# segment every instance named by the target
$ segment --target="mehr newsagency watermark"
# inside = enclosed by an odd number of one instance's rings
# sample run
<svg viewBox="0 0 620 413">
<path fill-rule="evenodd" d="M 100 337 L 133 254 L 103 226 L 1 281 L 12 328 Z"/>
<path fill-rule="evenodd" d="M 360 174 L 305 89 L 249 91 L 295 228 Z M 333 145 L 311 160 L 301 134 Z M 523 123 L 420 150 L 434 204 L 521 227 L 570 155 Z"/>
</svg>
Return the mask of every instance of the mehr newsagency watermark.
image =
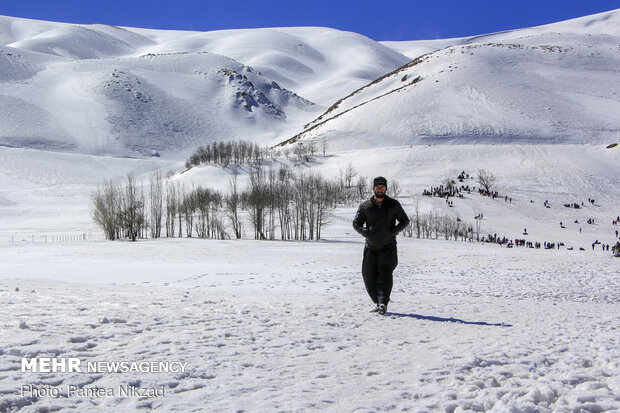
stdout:
<svg viewBox="0 0 620 413">
<path fill-rule="evenodd" d="M 51 358 L 42 357 L 38 358 L 21 358 L 21 372 L 44 373 L 63 373 L 110 374 L 119 373 L 123 374 L 138 373 L 184 373 L 188 362 L 174 361 L 88 361 L 84 362 L 80 359 L 72 357 L 62 358 Z M 41 398 L 46 397 L 58 398 L 63 397 L 83 397 L 88 398 L 111 397 L 148 397 L 152 398 L 165 396 L 165 386 L 156 387 L 138 386 L 129 384 L 112 387 L 89 387 L 73 385 L 69 385 L 64 388 L 47 385 L 21 385 L 22 398 L 28 396 Z"/>
</svg>

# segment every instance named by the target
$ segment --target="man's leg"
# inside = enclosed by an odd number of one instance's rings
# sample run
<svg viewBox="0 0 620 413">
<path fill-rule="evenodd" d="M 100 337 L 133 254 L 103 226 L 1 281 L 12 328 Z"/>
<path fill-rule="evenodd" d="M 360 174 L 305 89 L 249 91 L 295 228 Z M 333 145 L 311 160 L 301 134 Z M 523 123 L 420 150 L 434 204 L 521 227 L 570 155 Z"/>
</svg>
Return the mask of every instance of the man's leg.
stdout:
<svg viewBox="0 0 620 413">
<path fill-rule="evenodd" d="M 394 246 L 378 251 L 377 263 L 378 273 L 376 281 L 376 287 L 378 303 L 387 305 L 389 301 L 393 285 L 393 272 L 398 263 L 397 250 L 396 244 Z"/>
<path fill-rule="evenodd" d="M 365 246 L 363 254 L 362 273 L 365 286 L 367 292 L 371 299 L 374 303 L 378 304 L 377 287 L 377 253 L 373 250 L 366 247 Z"/>
</svg>

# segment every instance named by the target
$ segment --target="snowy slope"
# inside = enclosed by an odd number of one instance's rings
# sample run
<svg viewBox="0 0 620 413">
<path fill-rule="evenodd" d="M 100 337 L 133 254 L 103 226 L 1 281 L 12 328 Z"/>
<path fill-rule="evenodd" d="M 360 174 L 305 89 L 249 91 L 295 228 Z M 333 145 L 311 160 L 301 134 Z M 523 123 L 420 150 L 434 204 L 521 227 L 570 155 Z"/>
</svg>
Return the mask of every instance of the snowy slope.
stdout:
<svg viewBox="0 0 620 413">
<path fill-rule="evenodd" d="M 321 105 L 328 106 L 341 97 L 409 61 L 407 57 L 362 35 L 332 29 L 315 27 L 292 27 L 244 30 L 227 30 L 199 33 L 193 32 L 166 32 L 143 29 L 130 29 L 156 41 L 157 45 L 147 49 L 153 53 L 177 51 L 197 52 L 204 51 L 225 55 L 252 67 L 286 87 L 306 98 Z"/>
<path fill-rule="evenodd" d="M 411 58 L 412 60 L 424 54 L 432 52 L 451 46 L 479 42 L 483 40 L 494 41 L 505 41 L 539 35 L 556 33 L 579 35 L 605 35 L 620 36 L 620 29 L 617 23 L 620 10 L 615 10 L 594 15 L 586 16 L 552 24 L 493 33 L 460 38 L 427 40 L 405 41 L 385 41 L 379 42 Z"/>
<path fill-rule="evenodd" d="M 303 28 L 223 31 L 206 33 L 147 30 L 98 25 L 79 25 L 45 22 L 0 16 L 0 125 L 0 144 L 6 146 L 71 151 L 91 154 L 150 155 L 153 151 L 185 154 L 200 144 L 211 141 L 242 138 L 267 143 L 276 143 L 299 128 L 338 98 L 408 61 L 406 57 L 361 35 L 320 28 Z"/>
<path fill-rule="evenodd" d="M 6 81 L 2 85 L 2 101 L 0 142 L 8 146 L 47 149 L 72 149 L 82 153 L 104 154 L 108 153 L 150 155 L 152 151 L 175 150 L 191 150 L 201 143 L 243 136 L 247 139 L 272 139 L 299 116 L 303 118 L 316 111 L 314 104 L 285 89 L 251 69 L 229 58 L 205 53 L 186 55 L 152 55 L 106 59 L 73 60 L 56 63 L 50 68 L 8 49 L 3 51 L 7 61 Z"/>
<path fill-rule="evenodd" d="M 545 142 L 550 143 L 614 143 L 620 131 L 620 52 L 617 46 L 620 42 L 620 12 L 614 11 L 600 15 L 538 28 L 520 30 L 466 39 L 455 39 L 456 45 L 422 55 L 399 69 L 343 98 L 311 123 L 294 138 L 327 140 L 336 148 L 368 147 L 413 144 L 454 142 L 465 143 Z"/>
</svg>

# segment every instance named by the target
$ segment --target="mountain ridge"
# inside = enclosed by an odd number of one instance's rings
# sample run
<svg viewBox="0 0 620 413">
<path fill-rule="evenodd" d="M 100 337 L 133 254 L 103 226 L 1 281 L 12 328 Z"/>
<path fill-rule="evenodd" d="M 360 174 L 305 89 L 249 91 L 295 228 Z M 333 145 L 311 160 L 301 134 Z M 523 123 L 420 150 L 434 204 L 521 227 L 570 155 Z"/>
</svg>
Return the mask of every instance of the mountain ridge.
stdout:
<svg viewBox="0 0 620 413">
<path fill-rule="evenodd" d="M 620 9 L 558 23 L 464 38 L 406 42 L 377 42 L 355 33 L 326 28 L 302 27 L 190 32 L 48 22 L 0 16 L 0 144 L 7 146 L 148 157 L 152 152 L 187 153 L 194 146 L 216 140 L 243 138 L 270 145 L 301 139 L 330 141 L 333 149 L 430 143 L 495 142 L 595 143 L 612 139 L 620 132 L 618 86 Z M 123 73 L 128 77 L 112 91 L 100 85 L 114 80 L 112 73 Z"/>
<path fill-rule="evenodd" d="M 276 142 L 315 116 L 331 98 L 353 89 L 408 61 L 406 57 L 361 35 L 321 28 L 259 29 L 218 32 L 176 32 L 97 25 L 79 25 L 38 21 L 0 16 L 0 83 L 0 125 L 0 144 L 7 146 L 127 156 L 147 156 L 153 152 L 186 153 L 198 145 L 216 140 L 249 139 L 263 144 Z M 347 61 L 327 46 L 336 41 L 343 42 L 342 49 L 358 49 L 359 63 L 352 71 Z M 115 93 L 99 84 L 112 81 L 112 73 L 125 73 L 125 92 L 119 85 Z M 319 101 L 306 98 L 309 90 Z M 15 116 L 17 106 L 30 109 L 17 110 L 21 115 Z M 28 119 L 30 112 L 37 119 Z M 238 73 L 231 78 L 226 73 Z"/>
<path fill-rule="evenodd" d="M 604 33 L 579 35 L 568 29 L 566 33 L 557 33 L 556 28 L 599 22 L 620 21 L 620 12 L 605 13 L 597 19 L 585 18 L 532 29 L 519 29 L 521 37 L 515 37 L 514 31 L 504 33 L 508 40 L 500 41 L 496 34 L 480 37 L 486 41 L 476 43 L 466 39 L 455 39 L 456 45 L 430 52 L 355 91 L 335 104 L 292 137 L 279 144 L 283 145 L 306 140 L 326 140 L 335 150 L 367 147 L 435 143 L 599 143 L 616 140 L 620 133 L 620 88 L 620 75 L 616 68 L 620 66 L 619 36 Z"/>
</svg>

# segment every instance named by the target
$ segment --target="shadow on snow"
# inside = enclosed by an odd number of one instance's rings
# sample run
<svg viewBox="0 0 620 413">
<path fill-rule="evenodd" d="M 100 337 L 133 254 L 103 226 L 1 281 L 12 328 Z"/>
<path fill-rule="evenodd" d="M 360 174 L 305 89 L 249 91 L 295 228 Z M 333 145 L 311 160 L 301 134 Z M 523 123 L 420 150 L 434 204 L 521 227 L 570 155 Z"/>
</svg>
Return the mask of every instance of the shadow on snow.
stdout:
<svg viewBox="0 0 620 413">
<path fill-rule="evenodd" d="M 500 323 L 495 323 L 479 322 L 467 321 L 455 318 L 445 318 L 434 316 L 428 316 L 416 314 L 406 314 L 389 312 L 385 315 L 395 317 L 406 317 L 415 319 L 432 321 L 457 323 L 469 325 L 491 326 L 502 327 L 512 327 L 512 324 Z"/>
</svg>

